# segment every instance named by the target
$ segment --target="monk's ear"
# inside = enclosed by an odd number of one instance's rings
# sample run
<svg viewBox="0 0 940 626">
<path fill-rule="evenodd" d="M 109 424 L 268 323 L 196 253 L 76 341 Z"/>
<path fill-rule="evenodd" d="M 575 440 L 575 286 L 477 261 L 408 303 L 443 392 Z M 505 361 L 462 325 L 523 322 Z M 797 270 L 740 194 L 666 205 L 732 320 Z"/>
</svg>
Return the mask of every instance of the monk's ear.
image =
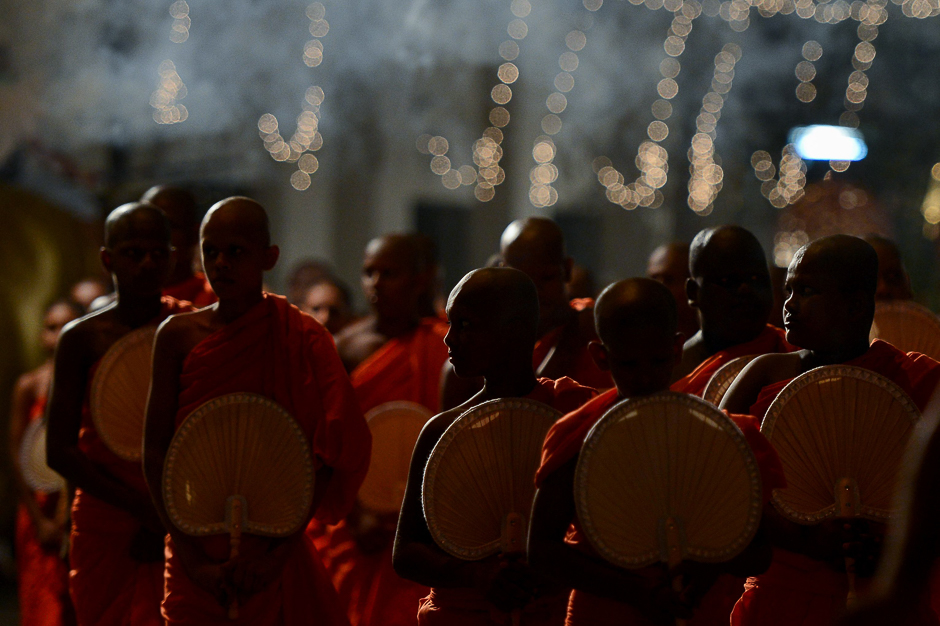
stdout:
<svg viewBox="0 0 940 626">
<path fill-rule="evenodd" d="M 113 259 L 112 255 L 109 249 L 105 247 L 101 247 L 99 251 L 99 257 L 104 268 L 108 273 L 112 273 Z"/>
<path fill-rule="evenodd" d="M 565 257 L 563 264 L 564 272 L 564 282 L 566 283 L 570 282 L 573 268 L 574 261 L 572 257 L 568 256 L 570 257 Z"/>
<path fill-rule="evenodd" d="M 605 371 L 610 371 L 610 365 L 608 352 L 606 347 L 599 341 L 591 341 L 588 345 L 588 351 L 594 361 L 600 370 Z"/>
<path fill-rule="evenodd" d="M 278 245 L 272 245 L 264 250 L 263 257 L 263 271 L 270 271 L 276 264 L 279 258 L 280 251 Z"/>
<path fill-rule="evenodd" d="M 685 285 L 685 290 L 689 305 L 693 308 L 699 308 L 698 298 L 699 296 L 700 286 L 694 278 L 688 278 Z"/>
</svg>

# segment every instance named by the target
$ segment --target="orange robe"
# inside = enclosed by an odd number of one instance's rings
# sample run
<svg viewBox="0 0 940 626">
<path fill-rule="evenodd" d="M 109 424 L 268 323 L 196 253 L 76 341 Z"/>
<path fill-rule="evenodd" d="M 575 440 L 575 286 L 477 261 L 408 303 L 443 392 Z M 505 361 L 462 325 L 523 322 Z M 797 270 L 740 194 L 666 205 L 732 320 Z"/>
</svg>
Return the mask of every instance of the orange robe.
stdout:
<svg viewBox="0 0 940 626">
<path fill-rule="evenodd" d="M 70 539 L 70 592 L 79 626 L 163 626 L 160 610 L 163 563 L 141 563 L 130 557 L 131 544 L 142 525 L 132 514 L 77 489 L 72 506 L 72 529 Z M 98 436 L 92 421 L 89 404 L 90 393 L 86 393 L 78 445 L 87 458 L 127 486 L 149 497 L 141 463 L 123 460 L 113 453 Z M 162 313 L 151 323 L 156 324 L 173 314 L 192 310 L 189 305 L 164 296 Z M 94 365 L 88 376 L 89 392 L 98 364 Z"/>
<path fill-rule="evenodd" d="M 58 546 L 47 548 L 39 543 L 34 525 L 25 505 L 20 504 L 17 512 L 15 532 L 15 549 L 20 617 L 20 626 L 63 626 L 69 621 L 65 618 L 71 610 L 68 595 L 68 565 L 62 557 Z M 62 493 L 31 492 L 42 514 L 50 519 L 54 518 Z M 30 422 L 41 419 L 44 413 L 47 397 L 38 397 L 32 406 L 29 417 Z"/>
<path fill-rule="evenodd" d="M 616 388 L 602 394 L 557 422 L 548 433 L 543 448 L 542 464 L 536 476 L 536 484 L 540 486 L 544 479 L 577 456 L 585 438 L 596 422 L 621 399 Z M 644 626 L 651 623 L 631 605 L 574 589 L 570 595 L 566 626 Z M 757 421 L 750 416 L 728 414 L 741 429 L 754 453 L 761 472 L 763 498 L 768 501 L 774 488 L 783 488 L 785 484 L 779 458 L 767 440 L 760 434 Z M 721 616 L 720 610 L 726 605 L 727 586 L 723 582 L 734 578 L 723 576 L 705 595 L 693 618 L 686 622 L 691 626 L 710 626 L 728 623 L 728 615 Z M 576 517 L 568 530 L 565 541 L 581 551 L 595 555 Z"/>
<path fill-rule="evenodd" d="M 377 553 L 367 554 L 360 550 L 345 521 L 329 528 L 314 522 L 307 530 L 320 551 L 352 626 L 401 626 L 414 624 L 419 601 L 428 594 L 429 588 L 399 577 L 392 567 L 392 543 Z M 366 412 L 384 403 L 392 401 L 409 401 L 419 403 L 435 413 L 439 410 L 439 387 L 440 373 L 447 356 L 447 348 L 443 341 L 449 325 L 438 317 L 423 318 L 417 330 L 402 337 L 391 339 L 356 367 L 350 377 L 361 407 Z"/>
<path fill-rule="evenodd" d="M 315 517 L 324 522 L 336 522 L 348 513 L 367 470 L 372 439 L 330 335 L 318 322 L 288 303 L 283 297 L 266 294 L 264 300 L 233 322 L 205 338 L 186 357 L 180 377 L 179 408 L 176 420 L 177 428 L 190 413 L 209 400 L 229 394 L 243 392 L 259 394 L 277 401 L 293 416 L 310 441 L 316 465 L 334 468 L 330 484 Z M 188 578 L 174 550 L 173 541 L 168 539 L 163 613 L 168 625 L 205 626 L 305 626 L 309 625 L 338 626 L 347 624 L 327 574 L 311 541 L 301 532 L 300 547 L 291 554 L 280 577 L 240 606 L 238 620 L 228 620 L 226 608 Z M 220 563 L 229 557 L 229 535 L 215 535 L 200 540 L 208 556 Z M 246 556 L 265 553 L 272 540 L 243 534 L 239 551 Z"/>
<path fill-rule="evenodd" d="M 478 626 L 510 624 L 510 616 L 500 611 L 474 588 L 432 588 L 430 594 L 422 600 L 418 615 L 418 624 L 422 626 Z M 567 376 L 556 381 L 546 378 L 539 379 L 537 386 L 526 398 L 541 402 L 566 414 L 578 408 L 598 394 L 593 389 L 581 386 Z M 526 607 L 521 617 L 521 626 L 560 626 L 564 623 L 568 596 L 567 592 L 559 596 L 543 598 Z"/>
<path fill-rule="evenodd" d="M 672 384 L 671 390 L 701 397 L 708 383 L 716 372 L 725 364 L 739 357 L 794 351 L 795 347 L 786 342 L 784 330 L 768 324 L 762 332 L 754 339 L 719 352 L 704 361 L 694 371 Z"/>
<path fill-rule="evenodd" d="M 210 285 L 205 275 L 200 272 L 196 272 L 192 277 L 174 285 L 166 287 L 163 291 L 164 295 L 172 297 L 178 300 L 190 302 L 196 308 L 202 308 L 210 305 L 216 302 L 217 298 Z"/>
<path fill-rule="evenodd" d="M 613 387 L 613 381 L 609 373 L 600 369 L 596 364 L 591 356 L 585 342 L 575 355 L 569 371 L 563 373 L 580 384 L 600 390 L 608 389 Z M 533 366 L 537 372 L 550 352 L 563 338 L 568 325 L 562 325 L 551 330 L 540 338 L 536 343 L 533 355 Z M 571 308 L 578 312 L 593 308 L 594 302 L 592 298 L 574 299 L 570 303 Z"/>
<path fill-rule="evenodd" d="M 848 589 L 846 575 L 831 569 L 825 564 L 803 555 L 775 548 L 772 565 L 767 572 L 755 578 L 749 578 L 744 593 L 734 608 L 732 623 L 737 626 L 828 626 L 837 622 L 844 609 Z M 866 368 L 884 376 L 899 385 L 911 398 L 922 412 L 940 379 L 940 363 L 918 353 L 905 354 L 890 344 L 876 339 L 865 354 L 844 364 Z M 771 403 L 790 380 L 785 380 L 765 387 L 760 393 L 756 402 L 751 408 L 751 414 L 762 420 Z M 917 624 L 938 624 L 936 617 L 925 606 L 924 619 Z"/>
</svg>

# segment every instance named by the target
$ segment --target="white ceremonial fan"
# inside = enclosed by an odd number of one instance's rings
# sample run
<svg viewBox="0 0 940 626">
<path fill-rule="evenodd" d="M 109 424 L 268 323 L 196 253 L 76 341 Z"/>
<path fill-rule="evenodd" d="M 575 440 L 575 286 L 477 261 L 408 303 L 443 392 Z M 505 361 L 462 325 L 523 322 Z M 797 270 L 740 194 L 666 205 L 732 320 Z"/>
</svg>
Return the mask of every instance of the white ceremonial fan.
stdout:
<svg viewBox="0 0 940 626">
<path fill-rule="evenodd" d="M 740 372 L 754 359 L 760 355 L 748 355 L 736 358 L 726 363 L 713 374 L 706 386 L 703 392 L 703 399 L 717 407 L 726 393 Z"/>
<path fill-rule="evenodd" d="M 739 554 L 755 536 L 761 516 L 761 481 L 756 459 L 740 429 L 730 418 L 709 403 L 686 394 L 665 392 L 639 399 L 623 401 L 609 410 L 589 432 L 581 449 L 575 476 L 575 500 L 579 519 L 587 537 L 598 553 L 613 564 L 626 568 L 639 568 L 663 561 L 673 566 L 684 560 L 724 562 Z"/>
<path fill-rule="evenodd" d="M 174 435 L 166 457 L 163 473 L 164 502 L 171 521 L 186 534 L 200 536 L 229 533 L 231 543 L 230 559 L 237 557 L 242 532 L 269 537 L 285 537 L 298 531 L 307 523 L 312 502 L 315 476 L 310 444 L 298 423 L 276 402 L 255 394 L 242 393 L 223 396 L 205 403 L 188 416 Z M 230 618 L 238 613 L 234 604 L 230 609 Z"/>
<path fill-rule="evenodd" d="M 925 307 L 912 301 L 890 301 L 877 303 L 874 319 L 870 333 L 870 340 L 881 339 L 890 343 L 904 352 L 920 352 L 934 359 L 940 359 L 940 318 Z"/>
<path fill-rule="evenodd" d="M 27 427 L 22 438 L 19 453 L 20 468 L 24 479 L 29 488 L 37 492 L 50 493 L 56 493 L 66 489 L 66 480 L 47 465 L 46 447 L 47 429 L 45 419 L 35 419 Z"/>
<path fill-rule="evenodd" d="M 98 434 L 107 447 L 119 457 L 128 461 L 137 461 L 141 460 L 144 422 L 152 368 L 151 355 L 156 327 L 148 326 L 129 333 L 113 344 L 103 357 L 92 381 L 90 399 L 90 408 L 93 423 Z"/>
<path fill-rule="evenodd" d="M 358 499 L 363 506 L 378 513 L 396 513 L 400 510 L 407 482 L 412 452 L 423 427 L 432 416 L 432 412 L 422 405 L 413 402 L 397 401 L 382 404 L 369 411 L 365 416 L 372 435 L 372 450 L 369 470 L 358 493 Z"/>
<path fill-rule="evenodd" d="M 534 478 L 540 464 L 542 446 L 546 433 L 562 413 L 538 402 L 522 398 L 492 400 L 471 408 L 450 425 L 432 451 L 425 469 L 422 492 L 425 517 L 433 539 L 443 550 L 460 559 L 477 560 L 499 553 L 514 553 L 524 551 L 525 536 L 535 491 Z"/>
<path fill-rule="evenodd" d="M 909 438 L 920 415 L 912 400 L 893 382 L 867 369 L 839 365 L 816 368 L 796 378 L 784 388 L 770 406 L 762 425 L 762 431 L 778 453 L 788 484 L 786 489 L 774 491 L 773 502 L 777 509 L 790 520 L 805 525 L 816 524 L 828 519 L 861 517 L 884 522 L 891 516 L 897 488 L 896 478 Z M 854 576 L 851 563 L 847 563 L 850 586 L 849 603 L 854 602 Z"/>
</svg>

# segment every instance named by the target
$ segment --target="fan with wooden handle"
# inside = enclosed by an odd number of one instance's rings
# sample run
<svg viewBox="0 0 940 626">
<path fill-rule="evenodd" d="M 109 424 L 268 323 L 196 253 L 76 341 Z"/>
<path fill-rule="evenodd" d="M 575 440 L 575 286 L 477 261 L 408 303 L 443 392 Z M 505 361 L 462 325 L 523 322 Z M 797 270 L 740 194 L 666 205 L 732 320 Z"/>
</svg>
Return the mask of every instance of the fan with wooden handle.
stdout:
<svg viewBox="0 0 940 626">
<path fill-rule="evenodd" d="M 148 326 L 128 333 L 112 345 L 102 359 L 92 380 L 90 399 L 90 409 L 93 423 L 98 435 L 108 448 L 122 459 L 135 462 L 141 460 L 144 420 L 152 368 L 151 355 L 156 327 Z"/>
<path fill-rule="evenodd" d="M 869 370 L 852 366 L 837 365 L 816 368 L 796 378 L 784 388 L 770 406 L 762 425 L 762 431 L 778 453 L 788 484 L 786 489 L 774 491 L 773 500 L 775 507 L 787 518 L 800 524 L 813 525 L 828 519 L 861 517 L 880 522 L 887 521 L 892 514 L 897 487 L 896 478 L 907 443 L 920 414 L 913 402 L 897 384 Z M 849 604 L 855 601 L 853 563 L 847 559 L 849 582 Z"/>
<path fill-rule="evenodd" d="M 876 304 L 875 314 L 870 334 L 870 340 L 881 339 L 890 343 L 904 352 L 920 352 L 934 359 L 940 359 L 940 318 L 925 307 L 912 301 L 887 301 Z"/>
<path fill-rule="evenodd" d="M 703 392 L 702 398 L 713 405 L 718 406 L 726 393 L 740 372 L 754 359 L 759 355 L 748 355 L 733 359 L 720 367 L 712 376 L 708 382 Z"/>
<path fill-rule="evenodd" d="M 574 494 L 578 518 L 588 540 L 598 554 L 615 565 L 632 570 L 665 561 L 671 569 L 685 559 L 702 562 L 726 562 L 747 548 L 758 529 L 762 507 L 761 478 L 756 459 L 740 429 L 731 419 L 708 402 L 686 394 L 667 392 L 621 402 L 610 409 L 587 434 L 576 466 Z M 673 580 L 674 590 L 682 590 L 681 578 Z"/>
<path fill-rule="evenodd" d="M 256 394 L 241 393 L 223 396 L 205 403 L 187 417 L 174 435 L 165 460 L 163 474 L 163 491 L 166 510 L 173 524 L 187 535 L 202 536 L 229 533 L 231 543 L 230 560 L 237 556 L 242 532 L 269 537 L 286 537 L 302 529 L 308 520 L 312 502 L 315 473 L 310 445 L 300 426 L 286 410 L 274 401 Z M 230 609 L 230 618 L 238 615 L 234 603 Z"/>
<path fill-rule="evenodd" d="M 358 493 L 359 502 L 366 508 L 377 513 L 396 513 L 400 510 L 407 482 L 412 452 L 423 427 L 432 416 L 432 412 L 422 405 L 413 402 L 396 401 L 382 404 L 369 411 L 365 416 L 371 432 L 373 444 L 368 472 Z"/>
<path fill-rule="evenodd" d="M 35 419 L 27 427 L 21 440 L 19 452 L 19 460 L 21 472 L 28 487 L 34 491 L 46 493 L 55 493 L 65 490 L 67 481 L 47 465 L 46 442 L 47 428 L 45 419 Z"/>
</svg>

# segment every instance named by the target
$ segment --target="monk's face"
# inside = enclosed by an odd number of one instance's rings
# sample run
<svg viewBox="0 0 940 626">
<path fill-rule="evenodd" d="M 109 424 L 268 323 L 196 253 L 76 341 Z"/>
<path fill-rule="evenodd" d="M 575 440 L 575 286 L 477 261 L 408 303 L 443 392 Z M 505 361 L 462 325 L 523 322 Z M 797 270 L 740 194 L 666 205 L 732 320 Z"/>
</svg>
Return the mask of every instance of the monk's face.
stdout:
<svg viewBox="0 0 940 626">
<path fill-rule="evenodd" d="M 380 318 L 397 319 L 409 317 L 418 309 L 420 299 L 426 292 L 428 288 L 426 277 L 417 271 L 413 257 L 398 244 L 391 244 L 378 239 L 367 247 L 363 263 L 361 279 L 364 294 L 375 312 Z"/>
<path fill-rule="evenodd" d="M 539 299 L 540 311 L 540 319 L 546 321 L 558 318 L 558 310 L 564 310 L 568 305 L 568 300 L 566 284 L 570 277 L 571 265 L 571 259 L 553 259 L 550 255 L 507 253 L 503 261 L 504 265 L 522 271 L 532 280 L 536 287 Z"/>
<path fill-rule="evenodd" d="M 142 297 L 159 295 L 168 279 L 173 267 L 170 242 L 162 226 L 141 221 L 128 227 L 125 235 L 109 247 L 102 250 L 102 261 L 106 269 L 111 272 L 121 293 Z"/>
<path fill-rule="evenodd" d="M 772 288 L 767 267 L 762 259 L 744 257 L 734 254 L 716 254 L 695 280 L 695 288 L 689 290 L 689 298 L 698 310 L 703 329 L 733 345 L 751 340 L 762 331 L 768 320 L 773 304 Z"/>
<path fill-rule="evenodd" d="M 70 322 L 76 319 L 76 315 L 72 308 L 64 304 L 56 304 L 48 310 L 44 317 L 43 326 L 41 333 L 41 342 L 45 351 L 50 354 L 54 351 L 58 337 L 63 327 Z"/>
<path fill-rule="evenodd" d="M 894 251 L 883 245 L 877 243 L 872 245 L 877 253 L 879 269 L 877 289 L 875 298 L 880 301 L 901 300 L 909 300 L 913 298 L 909 277 L 899 257 Z"/>
<path fill-rule="evenodd" d="M 808 255 L 794 260 L 788 270 L 784 291 L 786 297 L 783 314 L 787 341 L 798 347 L 818 351 L 836 350 L 846 341 L 848 328 L 854 328 L 857 315 L 852 298 L 841 292 L 837 278 L 820 263 L 814 262 Z"/>
<path fill-rule="evenodd" d="M 309 314 L 320 323 L 332 334 L 336 334 L 349 322 L 350 316 L 349 306 L 345 301 L 341 291 L 332 284 L 324 282 L 315 285 L 308 290 L 300 306 L 301 310 Z"/>
<path fill-rule="evenodd" d="M 203 265 L 208 279 L 213 290 L 220 300 L 237 299 L 248 297 L 261 291 L 263 287 L 263 274 L 274 266 L 278 257 L 278 250 L 276 246 L 268 246 L 257 233 L 245 228 L 236 220 L 227 219 L 232 216 L 215 214 L 203 227 L 200 241 Z"/>
<path fill-rule="evenodd" d="M 661 328 L 653 325 L 632 328 L 621 332 L 614 342 L 602 344 L 593 342 L 590 349 L 593 357 L 601 369 L 609 370 L 620 395 L 627 398 L 645 396 L 668 389 L 672 379 L 673 368 L 681 354 L 683 344 L 681 335 L 667 333 Z"/>
<path fill-rule="evenodd" d="M 685 285 L 689 275 L 689 269 L 688 252 L 683 252 L 672 247 L 665 246 L 656 250 L 650 258 L 647 270 L 648 277 L 661 283 L 669 289 L 678 304 L 686 303 Z"/>
<path fill-rule="evenodd" d="M 495 319 L 498 314 L 495 310 L 486 311 L 480 306 L 470 302 L 470 294 L 459 292 L 450 301 L 446 311 L 450 327 L 444 341 L 448 348 L 448 356 L 456 374 L 461 377 L 476 377 L 486 375 L 501 358 L 509 340 Z"/>
</svg>

